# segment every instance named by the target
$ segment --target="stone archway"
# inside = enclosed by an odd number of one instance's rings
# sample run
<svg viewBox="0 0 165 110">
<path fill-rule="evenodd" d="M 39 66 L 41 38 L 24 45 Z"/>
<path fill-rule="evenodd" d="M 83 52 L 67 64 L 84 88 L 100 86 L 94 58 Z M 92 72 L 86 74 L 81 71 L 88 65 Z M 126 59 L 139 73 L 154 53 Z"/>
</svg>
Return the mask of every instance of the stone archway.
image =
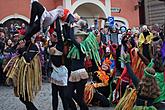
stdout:
<svg viewBox="0 0 165 110">
<path fill-rule="evenodd" d="M 95 18 L 101 17 L 106 18 L 107 16 L 104 10 L 97 5 L 92 3 L 85 3 L 80 5 L 74 10 L 73 14 L 74 13 L 78 13 L 79 15 L 87 20 L 89 25 L 92 25 L 94 21 Z"/>
<path fill-rule="evenodd" d="M 129 28 L 129 24 L 128 20 L 122 17 L 115 16 L 114 19 L 115 19 L 115 23 L 117 23 L 118 27 L 124 26 L 128 29 Z"/>
<path fill-rule="evenodd" d="M 102 10 L 106 17 L 110 16 L 111 14 L 110 6 L 111 8 L 110 4 L 110 0 L 106 0 L 106 5 L 105 5 L 99 0 L 77 0 L 71 7 L 71 11 L 72 13 L 76 11 L 75 10 L 81 5 L 86 4 L 91 4 L 95 5 L 101 10 Z"/>
<path fill-rule="evenodd" d="M 20 18 L 12 18 L 10 19 L 9 19 L 3 23 L 3 26 L 6 27 L 10 27 L 11 24 L 17 25 L 21 26 L 23 22 L 27 27 L 28 24 L 29 23 L 24 20 Z"/>
<path fill-rule="evenodd" d="M 69 10 L 70 8 L 71 13 L 78 13 L 80 16 L 85 17 L 92 18 L 92 17 L 94 18 L 97 17 L 95 18 L 99 17 L 108 18 L 106 17 L 111 16 L 111 12 L 110 8 L 111 10 L 110 0 L 106 0 L 104 5 L 100 0 L 77 0 L 77 1 L 72 4 L 73 5 L 68 6 Z M 94 24 L 91 22 L 94 22 L 94 19 L 87 19 L 87 20 L 89 24 L 89 25 Z M 100 20 L 99 23 L 101 25 L 105 23 Z"/>
<path fill-rule="evenodd" d="M 27 17 L 22 15 L 16 14 L 11 15 L 7 16 L 1 20 L 0 21 L 1 25 L 2 24 L 8 20 L 13 19 L 21 19 L 28 23 L 29 23 L 30 19 Z"/>
</svg>

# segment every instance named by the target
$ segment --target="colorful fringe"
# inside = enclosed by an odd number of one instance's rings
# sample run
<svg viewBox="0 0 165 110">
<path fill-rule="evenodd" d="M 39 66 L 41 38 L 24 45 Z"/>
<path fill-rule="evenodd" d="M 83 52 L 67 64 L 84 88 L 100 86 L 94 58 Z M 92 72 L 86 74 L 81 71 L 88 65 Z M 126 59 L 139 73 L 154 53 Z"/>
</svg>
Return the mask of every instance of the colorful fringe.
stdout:
<svg viewBox="0 0 165 110">
<path fill-rule="evenodd" d="M 40 59 L 38 54 L 36 54 L 33 59 L 32 59 L 30 63 L 27 63 L 24 57 L 22 56 L 21 58 L 18 56 L 15 57 L 10 60 L 4 69 L 4 71 L 7 71 L 6 77 L 7 75 L 7 81 L 6 79 L 7 84 L 13 84 L 14 86 L 14 90 L 15 96 L 22 97 L 23 97 L 24 100 L 32 101 L 35 95 L 40 91 L 41 87 L 42 78 L 41 77 L 42 73 Z M 8 65 L 12 63 L 12 66 L 8 67 Z"/>
</svg>

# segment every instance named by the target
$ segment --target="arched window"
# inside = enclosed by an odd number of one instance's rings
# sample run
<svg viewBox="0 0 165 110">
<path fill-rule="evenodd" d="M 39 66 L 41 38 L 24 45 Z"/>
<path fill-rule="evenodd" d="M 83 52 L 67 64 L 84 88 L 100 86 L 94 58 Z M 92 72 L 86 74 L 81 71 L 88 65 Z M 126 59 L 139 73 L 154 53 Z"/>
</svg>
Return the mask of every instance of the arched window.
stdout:
<svg viewBox="0 0 165 110">
<path fill-rule="evenodd" d="M 12 18 L 10 19 L 9 19 L 3 23 L 3 27 L 10 27 L 11 24 L 13 24 L 21 26 L 22 22 L 23 23 L 26 25 L 28 25 L 28 23 L 24 20 L 20 18 Z"/>
</svg>

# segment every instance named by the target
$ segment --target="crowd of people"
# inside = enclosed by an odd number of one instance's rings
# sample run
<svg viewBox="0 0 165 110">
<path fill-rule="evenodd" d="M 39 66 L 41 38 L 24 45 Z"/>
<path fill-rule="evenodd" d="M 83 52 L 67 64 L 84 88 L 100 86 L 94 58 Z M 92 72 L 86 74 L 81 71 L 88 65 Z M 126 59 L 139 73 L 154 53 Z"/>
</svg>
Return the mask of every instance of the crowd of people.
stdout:
<svg viewBox="0 0 165 110">
<path fill-rule="evenodd" d="M 117 28 L 115 24 L 112 28 L 106 22 L 104 28 L 99 28 L 96 26 L 91 26 L 77 14 L 70 13 L 68 9 L 64 9 L 60 6 L 48 12 L 45 7 L 36 0 L 31 0 L 31 14 L 30 23 L 26 27 L 23 22 L 20 27 L 18 24 L 12 24 L 8 29 L 3 27 L 0 28 L 0 85 L 6 84 L 12 84 L 14 87 L 14 93 L 26 106 L 27 110 L 38 110 L 32 102 L 35 95 L 40 91 L 42 79 L 46 78 L 50 81 L 52 90 L 52 104 L 53 110 L 58 110 L 58 93 L 61 98 L 64 110 L 76 110 L 77 108 L 76 104 L 78 104 L 81 110 L 88 110 L 90 106 L 99 106 L 106 107 L 115 106 L 115 110 L 120 110 L 124 108 L 128 110 L 155 110 L 164 108 L 165 94 L 165 44 L 164 29 L 158 25 L 135 27 L 130 30 L 123 26 Z"/>
</svg>

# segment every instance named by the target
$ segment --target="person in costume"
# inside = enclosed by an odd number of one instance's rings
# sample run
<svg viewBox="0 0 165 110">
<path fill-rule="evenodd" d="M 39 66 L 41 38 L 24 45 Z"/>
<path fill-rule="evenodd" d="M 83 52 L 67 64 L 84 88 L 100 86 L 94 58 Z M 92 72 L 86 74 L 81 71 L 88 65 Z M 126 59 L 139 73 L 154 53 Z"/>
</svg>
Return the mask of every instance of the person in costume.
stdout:
<svg viewBox="0 0 165 110">
<path fill-rule="evenodd" d="M 72 15 L 68 9 L 64 9 L 64 13 L 62 17 L 60 18 L 63 24 L 62 26 L 63 28 L 63 33 L 66 41 L 67 40 L 71 40 L 71 36 L 75 36 L 72 34 L 72 35 L 70 34 L 74 32 L 73 31 L 71 28 L 73 27 L 75 20 L 74 16 Z"/>
<path fill-rule="evenodd" d="M 60 96 L 60 97 L 62 100 L 64 110 L 68 110 L 68 103 L 66 98 L 67 92 L 67 86 L 68 76 L 68 72 L 67 68 L 63 65 L 62 61 L 62 57 L 63 53 L 64 45 L 61 34 L 61 29 L 59 19 L 58 17 L 56 20 L 56 27 L 55 31 L 51 34 L 51 40 L 53 45 L 49 47 L 49 52 L 51 56 L 51 63 L 53 70 L 53 72 L 51 74 L 52 92 L 52 100 L 53 110 L 57 110 L 58 108 L 58 92 Z"/>
<path fill-rule="evenodd" d="M 145 63 L 147 65 L 149 66 L 147 67 L 153 67 L 155 70 L 157 74 L 156 73 L 155 78 L 159 86 L 161 94 L 160 92 L 160 96 L 155 99 L 154 102 L 157 106 L 158 103 L 158 108 L 161 107 L 161 102 L 165 100 L 165 88 L 164 73 L 164 67 L 162 59 L 161 49 L 162 41 L 162 40 L 158 38 L 160 37 L 155 37 L 153 40 L 153 47 L 154 51 L 153 58 L 152 57 L 151 61 L 147 61 L 149 60 L 140 53 L 140 52 L 138 53 L 141 58 Z"/>
<path fill-rule="evenodd" d="M 69 102 L 71 101 L 73 96 L 74 90 L 76 90 L 76 94 L 78 98 L 78 100 L 76 101 L 80 107 L 80 110 L 88 110 L 88 108 L 85 102 L 84 101 L 84 94 L 85 84 L 87 83 L 87 79 L 89 78 L 87 71 L 85 69 L 84 63 L 84 59 L 86 56 L 90 56 L 90 58 L 94 59 L 95 62 L 100 63 L 100 60 L 98 50 L 98 44 L 96 38 L 93 33 L 89 33 L 89 34 L 76 27 L 73 28 L 75 29 L 71 28 L 74 36 L 71 36 L 71 42 L 74 44 L 71 48 L 69 52 L 67 57 L 70 58 L 71 58 L 71 73 L 69 77 L 68 90 L 68 96 Z M 76 108 L 76 106 L 72 106 L 71 109 L 75 110 Z"/>
<path fill-rule="evenodd" d="M 138 79 L 132 69 L 130 63 L 130 58 L 129 54 L 123 54 L 123 58 L 121 59 L 125 64 L 129 75 L 132 80 L 133 83 L 137 91 L 137 98 L 135 103 L 135 107 L 134 105 L 133 110 L 139 110 L 143 109 L 150 110 L 158 110 L 152 105 L 154 105 L 154 101 L 159 97 L 161 93 L 159 92 L 161 92 L 158 84 L 156 80 L 156 76 L 157 74 L 154 69 L 150 67 L 146 67 L 144 70 L 144 74 L 141 80 Z"/>
<path fill-rule="evenodd" d="M 91 72 L 93 72 L 91 80 L 93 80 L 92 81 L 86 84 L 85 91 L 85 101 L 88 105 L 92 105 L 91 104 L 95 106 L 109 107 L 110 105 L 109 98 L 111 98 L 110 94 L 111 90 L 110 88 L 110 84 L 113 78 L 113 76 L 115 72 L 114 67 L 115 63 L 113 59 L 111 59 L 113 55 L 112 54 L 116 55 L 115 54 L 115 46 L 109 45 L 108 45 L 106 49 L 106 54 L 101 65 L 95 65 L 97 69 L 98 70 L 94 69 L 96 70 Z"/>
<path fill-rule="evenodd" d="M 32 102 L 36 95 L 41 89 L 41 84 L 42 80 L 41 75 L 42 77 L 42 72 L 40 60 L 39 51 L 37 46 L 33 43 L 31 43 L 27 49 L 25 46 L 25 42 L 24 45 L 22 44 L 19 45 L 19 47 L 18 51 L 19 55 L 13 57 L 4 68 L 4 72 L 7 72 L 6 76 L 7 78 L 6 82 L 8 83 L 6 84 L 12 84 L 14 87 L 14 92 L 15 96 L 19 97 L 20 101 L 25 104 L 27 110 L 37 110 L 37 109 L 33 103 L 34 102 Z M 13 64 L 10 66 L 8 65 Z"/>
<path fill-rule="evenodd" d="M 161 37 L 163 42 L 161 49 L 161 51 L 163 62 L 164 66 L 165 64 L 165 37 L 163 36 Z"/>
<path fill-rule="evenodd" d="M 92 82 L 87 83 L 85 87 L 84 96 L 85 96 L 84 98 L 85 102 L 89 105 L 96 106 L 109 107 L 110 105 L 110 103 L 107 97 L 103 94 L 102 93 L 99 89 L 106 90 L 103 88 L 109 86 L 109 77 L 106 72 L 99 67 L 99 70 L 97 71 L 93 74 L 93 78 Z M 109 65 L 109 62 L 105 62 L 108 64 L 106 64 L 109 68 L 110 63 Z M 109 91 L 104 91 L 107 92 Z"/>
<path fill-rule="evenodd" d="M 142 52 L 145 57 L 149 59 L 147 60 L 151 60 L 152 54 L 151 48 L 151 44 L 153 36 L 153 34 L 149 32 L 149 31 L 146 25 L 145 24 L 142 28 L 142 32 L 143 31 L 140 35 L 138 41 L 138 47 Z"/>
<path fill-rule="evenodd" d="M 131 47 L 133 46 L 131 41 L 130 43 L 130 39 L 128 39 L 125 35 L 122 40 L 123 49 L 125 50 L 122 55 L 127 53 L 130 54 L 131 66 L 133 70 L 133 71 L 138 78 L 141 79 L 143 75 L 143 71 L 146 66 L 139 56 L 138 55 L 138 49 L 135 47 Z M 128 85 L 132 85 L 132 81 L 129 75 L 128 76 L 128 71 L 125 65 L 121 75 L 118 80 L 117 83 L 116 90 L 117 90 L 115 94 L 117 94 L 117 91 L 119 91 L 119 94 L 120 98 L 123 96 Z M 116 96 L 115 98 L 117 98 Z"/>
<path fill-rule="evenodd" d="M 88 108 L 85 102 L 84 101 L 84 94 L 85 84 L 87 83 L 88 75 L 88 74 L 85 69 L 84 64 L 84 59 L 86 56 L 83 52 L 82 48 L 81 50 L 81 46 L 80 44 L 83 40 L 85 38 L 82 38 L 88 35 L 88 34 L 84 32 L 80 31 L 79 30 L 76 34 L 75 32 L 75 38 L 72 38 L 74 36 L 71 36 L 72 39 L 72 43 L 74 44 L 77 49 L 79 55 L 79 59 L 77 59 L 75 55 L 74 57 L 76 58 L 71 58 L 72 59 L 71 66 L 71 73 L 69 78 L 68 89 L 68 95 L 71 96 L 67 98 L 70 99 L 67 101 L 71 101 L 73 96 L 74 91 L 76 90 L 76 94 L 78 98 L 78 102 L 77 102 L 80 107 L 80 110 L 88 110 Z M 71 108 L 72 110 L 76 110 L 77 109 L 76 106 L 72 106 Z"/>
<path fill-rule="evenodd" d="M 115 74 L 115 55 L 117 46 L 114 44 L 111 45 L 111 43 L 109 43 L 106 48 L 106 52 L 104 58 L 102 59 L 102 63 L 101 67 L 104 72 L 105 70 L 105 73 L 109 76 L 110 80 L 108 81 L 108 85 L 104 87 L 98 88 L 98 91 L 103 94 L 106 98 L 110 98 L 108 97 L 110 96 L 112 91 L 111 90 L 111 84 L 109 83 L 112 83 L 113 78 Z"/>
<path fill-rule="evenodd" d="M 45 31 L 43 32 L 45 32 L 50 25 L 52 25 L 57 18 L 57 17 L 62 16 L 63 16 L 64 10 L 60 7 L 57 8 L 50 11 L 47 11 L 46 8 L 39 3 L 38 0 L 31 0 L 31 12 L 30 23 L 26 33 L 25 34 L 26 46 L 27 46 L 30 41 L 31 37 L 35 34 L 40 31 L 41 32 Z"/>
</svg>

